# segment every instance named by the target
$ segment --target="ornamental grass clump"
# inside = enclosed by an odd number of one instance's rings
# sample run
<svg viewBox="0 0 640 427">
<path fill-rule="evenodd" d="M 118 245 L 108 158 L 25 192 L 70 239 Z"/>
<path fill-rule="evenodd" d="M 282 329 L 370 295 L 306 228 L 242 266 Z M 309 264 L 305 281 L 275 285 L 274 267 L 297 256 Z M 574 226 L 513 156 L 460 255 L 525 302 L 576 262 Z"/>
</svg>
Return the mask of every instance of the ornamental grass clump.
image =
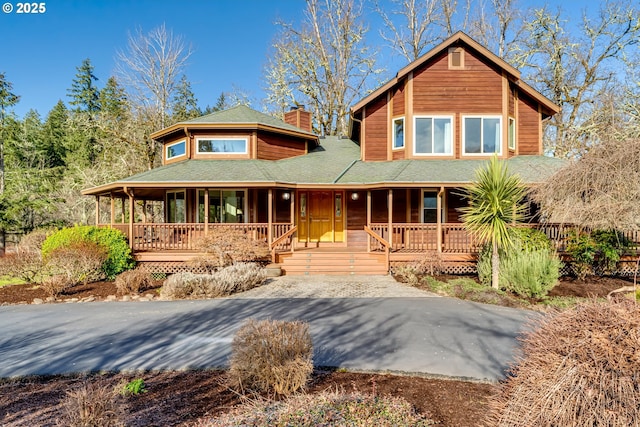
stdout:
<svg viewBox="0 0 640 427">
<path fill-rule="evenodd" d="M 199 425 L 208 427 L 227 426 L 251 426 L 258 427 L 281 426 L 311 427 L 320 426 L 363 426 L 392 427 L 403 426 L 422 427 L 433 426 L 434 422 L 421 415 L 417 414 L 412 406 L 404 399 L 391 396 L 379 396 L 354 393 L 343 393 L 335 391 L 327 391 L 313 395 L 300 394 L 278 402 L 264 400 L 243 405 L 231 412 Z"/>
<path fill-rule="evenodd" d="M 261 320 L 249 319 L 240 328 L 234 337 L 232 344 L 232 354 L 228 374 L 230 385 L 241 392 L 247 391 L 272 393 L 278 396 L 286 396 L 304 388 L 313 370 L 312 358 L 313 354 L 312 342 L 307 323 L 298 321 Z"/>
<path fill-rule="evenodd" d="M 215 298 L 249 290 L 262 284 L 266 277 L 264 269 L 255 263 L 236 263 L 221 269 L 211 274 L 196 274 L 188 272 L 179 273 L 171 275 L 165 282 L 160 292 L 161 299 L 182 299 Z"/>
<path fill-rule="evenodd" d="M 495 427 L 543 427 L 568 426 L 577 427 L 610 426 L 637 426 L 640 418 L 640 306 L 628 299 L 614 303 L 594 302 L 582 303 L 572 309 L 551 313 L 537 320 L 533 330 L 525 334 L 522 340 L 521 356 L 501 386 L 499 392 L 490 400 L 490 411 L 485 425 Z"/>
<path fill-rule="evenodd" d="M 74 427 L 117 427 L 124 426 L 123 420 L 124 414 L 118 398 L 118 391 L 112 386 L 89 382 L 85 382 L 79 388 L 67 392 L 66 398 L 62 402 L 63 410 L 63 414 L 57 421 L 57 426 Z"/>
</svg>

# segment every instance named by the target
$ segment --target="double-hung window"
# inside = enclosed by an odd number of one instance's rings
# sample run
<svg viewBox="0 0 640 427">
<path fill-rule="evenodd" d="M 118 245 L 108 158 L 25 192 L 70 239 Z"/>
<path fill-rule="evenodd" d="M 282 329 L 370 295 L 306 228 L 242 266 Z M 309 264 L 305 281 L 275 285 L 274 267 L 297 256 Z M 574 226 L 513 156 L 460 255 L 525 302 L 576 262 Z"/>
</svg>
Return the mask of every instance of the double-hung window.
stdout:
<svg viewBox="0 0 640 427">
<path fill-rule="evenodd" d="M 502 140 L 502 120 L 500 116 L 483 116 L 479 117 L 473 116 L 468 116 L 463 118 L 463 150 L 464 154 L 478 154 L 482 155 L 487 154 L 501 154 Z"/>
<path fill-rule="evenodd" d="M 393 149 L 398 149 L 403 148 L 405 144 L 404 137 L 404 118 L 397 118 L 393 120 L 393 133 L 392 131 L 393 139 L 392 144 Z"/>
<path fill-rule="evenodd" d="M 452 117 L 421 117 L 419 116 L 415 118 L 414 133 L 414 155 L 451 155 L 453 146 L 452 125 L 453 121 Z"/>
</svg>

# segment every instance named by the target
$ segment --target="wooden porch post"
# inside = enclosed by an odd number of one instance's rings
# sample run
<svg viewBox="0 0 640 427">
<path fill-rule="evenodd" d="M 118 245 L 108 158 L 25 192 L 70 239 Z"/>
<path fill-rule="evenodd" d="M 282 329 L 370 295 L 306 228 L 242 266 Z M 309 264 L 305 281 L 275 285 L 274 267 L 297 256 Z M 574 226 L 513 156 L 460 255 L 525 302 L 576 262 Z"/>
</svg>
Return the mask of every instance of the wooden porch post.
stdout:
<svg viewBox="0 0 640 427">
<path fill-rule="evenodd" d="M 442 196 L 444 192 L 444 187 L 440 187 L 440 189 L 437 194 L 437 223 L 436 221 L 437 227 L 437 252 L 442 252 L 442 244 L 443 240 L 442 227 Z"/>
<path fill-rule="evenodd" d="M 291 227 L 295 227 L 295 204 L 296 194 L 293 190 L 291 191 L 290 192 L 290 219 Z M 291 252 L 294 252 L 295 243 L 294 242 L 294 237 L 292 234 L 291 239 Z"/>
<path fill-rule="evenodd" d="M 147 202 L 148 201 L 144 200 L 142 206 L 143 211 L 142 214 L 142 221 L 143 223 L 147 223 L 148 222 L 147 215 Z"/>
<path fill-rule="evenodd" d="M 127 193 L 129 197 L 129 240 L 130 246 L 133 251 L 134 245 L 134 239 L 133 228 L 135 212 L 135 202 L 133 190 L 129 190 Z"/>
<path fill-rule="evenodd" d="M 368 227 L 371 227 L 371 191 L 367 189 L 367 194 L 366 215 L 366 222 Z M 367 236 L 367 252 L 371 252 L 371 240 L 369 236 Z"/>
<path fill-rule="evenodd" d="M 273 211 L 273 189 L 269 188 L 268 191 L 268 225 L 267 236 L 269 247 L 271 247 L 272 239 L 272 233 Z"/>
<path fill-rule="evenodd" d="M 113 192 L 111 192 L 110 195 L 110 225 L 112 229 L 115 222 L 115 200 Z"/>
<path fill-rule="evenodd" d="M 209 217 L 209 189 L 205 187 L 204 192 L 204 233 L 205 237 L 208 233 Z"/>
<path fill-rule="evenodd" d="M 389 249 L 392 250 L 393 248 L 393 189 L 388 189 L 388 222 L 389 244 Z"/>
<path fill-rule="evenodd" d="M 121 222 L 123 225 L 126 221 L 125 204 L 125 198 L 121 198 Z"/>
<path fill-rule="evenodd" d="M 100 197 L 101 196 L 97 195 L 95 197 L 95 224 L 97 227 L 100 223 Z"/>
</svg>

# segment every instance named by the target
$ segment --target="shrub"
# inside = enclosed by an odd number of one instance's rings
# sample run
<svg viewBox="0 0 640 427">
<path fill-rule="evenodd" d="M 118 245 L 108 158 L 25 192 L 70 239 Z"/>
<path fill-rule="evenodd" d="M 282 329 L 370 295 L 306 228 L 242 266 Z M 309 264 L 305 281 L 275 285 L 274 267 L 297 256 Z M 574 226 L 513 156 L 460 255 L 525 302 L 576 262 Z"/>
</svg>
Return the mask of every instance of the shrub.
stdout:
<svg viewBox="0 0 640 427">
<path fill-rule="evenodd" d="M 562 264 L 554 252 L 546 250 L 536 250 L 534 251 L 520 251 L 512 253 L 502 259 L 500 266 L 500 283 L 501 287 L 522 297 L 534 297 L 539 298 L 543 297 L 557 284 Z"/>
<path fill-rule="evenodd" d="M 308 395 L 304 394 L 293 396 L 286 400 L 277 402 L 265 401 L 248 403 L 231 412 L 201 425 L 210 427 L 221 426 L 243 426 L 266 427 L 275 425 L 280 426 L 296 426 L 303 427 L 326 426 L 372 426 L 389 427 L 402 426 L 425 427 L 434 425 L 434 422 L 416 413 L 410 404 L 405 399 L 389 396 L 382 396 L 367 395 L 355 393 L 347 394 L 334 391 L 326 391 L 318 394 Z"/>
<path fill-rule="evenodd" d="M 114 388 L 107 385 L 103 385 L 90 383 L 85 383 L 76 390 L 67 391 L 67 396 L 62 403 L 64 415 L 58 420 L 58 425 L 69 427 L 107 427 L 124 426 L 122 421 L 123 416 L 122 411 L 117 399 L 117 392 Z"/>
<path fill-rule="evenodd" d="M 54 276 L 65 276 L 68 283 L 72 286 L 81 283 L 85 284 L 89 282 L 100 280 L 105 276 L 102 267 L 107 257 L 107 252 L 105 248 L 95 243 L 88 241 L 79 241 L 73 242 L 66 246 L 57 247 L 49 253 L 45 259 L 46 263 L 45 268 L 48 274 Z"/>
<path fill-rule="evenodd" d="M 26 282 L 33 282 L 41 275 L 44 265 L 41 252 L 42 244 L 48 235 L 53 232 L 49 230 L 42 229 L 33 231 L 22 237 L 16 248 L 15 253 L 8 254 L 0 258 L 0 276 L 5 275 L 18 278 Z"/>
<path fill-rule="evenodd" d="M 143 270 L 137 267 L 136 269 L 123 272 L 116 277 L 115 284 L 118 294 L 122 295 L 135 294 L 142 292 L 152 287 L 152 283 L 153 283 L 151 275 L 148 271 Z"/>
<path fill-rule="evenodd" d="M 195 249 L 207 254 L 211 264 L 222 268 L 235 262 L 244 262 L 266 260 L 269 254 L 269 248 L 267 242 L 255 240 L 251 235 L 240 230 L 223 227 L 213 227 L 207 234 L 194 241 L 194 245 Z"/>
<path fill-rule="evenodd" d="M 580 304 L 573 309 L 553 313 L 537 320 L 537 328 L 525 334 L 522 340 L 521 356 L 500 388 L 500 392 L 491 399 L 487 426 L 590 426 L 636 426 L 640 417 L 640 353 L 637 346 L 640 341 L 640 307 L 631 301 L 623 300 L 615 303 L 604 303 L 592 302 Z"/>
<path fill-rule="evenodd" d="M 263 268 L 254 263 L 238 263 L 223 268 L 212 274 L 177 273 L 172 275 L 166 280 L 161 289 L 160 296 L 165 299 L 213 298 L 227 295 L 248 290 L 260 285 L 265 280 L 266 276 Z"/>
<path fill-rule="evenodd" d="M 40 286 L 49 296 L 56 298 L 67 289 L 74 285 L 68 279 L 66 275 L 55 275 L 46 277 L 42 282 Z"/>
<path fill-rule="evenodd" d="M 515 247 L 512 251 L 500 251 L 500 270 L 499 285 L 500 289 L 511 291 L 522 297 L 543 297 L 557 284 L 562 264 L 553 250 L 551 242 L 544 233 L 538 230 L 523 228 L 515 229 L 516 236 Z M 479 254 L 477 266 L 479 280 L 486 286 L 490 286 L 492 273 L 491 262 L 491 249 L 489 245 L 485 245 Z"/>
<path fill-rule="evenodd" d="M 230 382 L 233 386 L 242 390 L 246 389 L 261 392 L 272 392 L 278 395 L 289 395 L 299 390 L 305 386 L 309 379 L 313 369 L 312 356 L 312 342 L 307 323 L 296 321 L 259 320 L 248 319 L 240 328 L 234 337 L 232 344 L 232 354 L 228 373 Z"/>
<path fill-rule="evenodd" d="M 47 237 L 42 246 L 42 255 L 46 259 L 51 252 L 60 247 L 65 247 L 78 242 L 93 242 L 103 247 L 107 250 L 108 256 L 102 267 L 107 278 L 112 279 L 118 274 L 126 270 L 133 268 L 134 263 L 129 246 L 124 235 L 119 231 L 115 229 L 95 227 L 96 226 L 77 226 L 74 227 L 62 229 Z"/>
<path fill-rule="evenodd" d="M 567 252 L 571 258 L 570 264 L 573 272 L 579 279 L 583 280 L 590 273 L 605 274 L 614 271 L 620 258 L 628 249 L 630 243 L 623 234 L 613 230 L 596 230 L 592 232 L 580 231 L 572 231 L 569 235 L 567 242 Z"/>
</svg>

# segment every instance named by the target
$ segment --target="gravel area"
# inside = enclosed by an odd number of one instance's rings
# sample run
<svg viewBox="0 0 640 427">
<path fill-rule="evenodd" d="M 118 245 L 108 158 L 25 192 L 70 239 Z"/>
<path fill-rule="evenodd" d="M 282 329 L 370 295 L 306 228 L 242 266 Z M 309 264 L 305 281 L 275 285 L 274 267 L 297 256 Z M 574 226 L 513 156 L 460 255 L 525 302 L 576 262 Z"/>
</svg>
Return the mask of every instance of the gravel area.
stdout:
<svg viewBox="0 0 640 427">
<path fill-rule="evenodd" d="M 440 297 L 436 294 L 415 288 L 398 282 L 391 276 L 369 275 L 356 275 L 352 276 L 338 275 L 310 275 L 306 276 L 283 276 L 269 279 L 261 286 L 248 291 L 230 296 L 229 298 L 254 299 L 285 298 L 379 298 L 408 297 L 418 298 L 431 297 Z"/>
</svg>

